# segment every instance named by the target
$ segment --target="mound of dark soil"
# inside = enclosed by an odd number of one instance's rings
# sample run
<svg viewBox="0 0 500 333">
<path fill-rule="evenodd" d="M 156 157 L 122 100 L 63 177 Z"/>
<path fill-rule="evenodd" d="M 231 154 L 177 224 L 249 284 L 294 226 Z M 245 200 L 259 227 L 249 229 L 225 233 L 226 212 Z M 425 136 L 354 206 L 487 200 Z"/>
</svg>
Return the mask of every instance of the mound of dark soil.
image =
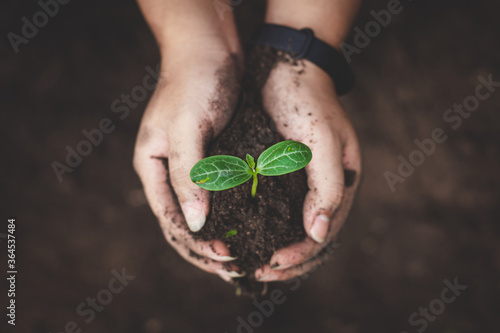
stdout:
<svg viewBox="0 0 500 333">
<path fill-rule="evenodd" d="M 219 192 L 212 192 L 211 211 L 203 229 L 193 235 L 204 240 L 220 239 L 226 243 L 232 255 L 238 258 L 235 262 L 248 276 L 235 282 L 245 291 L 256 294 L 263 284 L 255 281 L 253 273 L 256 269 L 268 263 L 274 251 L 304 239 L 306 235 L 303 227 L 302 216 L 303 203 L 307 191 L 306 176 L 304 169 L 290 174 L 276 177 L 264 177 L 259 175 L 258 189 L 255 198 L 251 197 L 251 181 L 237 187 Z M 218 155 L 232 155 L 244 159 L 247 153 L 256 158 L 269 146 L 284 140 L 277 132 L 262 106 L 261 90 L 274 64 L 283 58 L 282 54 L 267 47 L 255 47 L 247 56 L 246 72 L 242 82 L 242 92 L 239 106 L 231 122 L 221 135 L 209 145 L 207 156 Z M 225 233 L 233 229 L 237 230 L 237 234 L 228 238 Z"/>
</svg>

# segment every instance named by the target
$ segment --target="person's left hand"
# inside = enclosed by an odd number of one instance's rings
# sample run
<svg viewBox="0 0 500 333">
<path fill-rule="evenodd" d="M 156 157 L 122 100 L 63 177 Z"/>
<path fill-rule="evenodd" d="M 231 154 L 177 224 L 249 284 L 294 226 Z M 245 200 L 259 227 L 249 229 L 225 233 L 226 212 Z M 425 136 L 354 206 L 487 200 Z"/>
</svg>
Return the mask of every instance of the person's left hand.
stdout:
<svg viewBox="0 0 500 333">
<path fill-rule="evenodd" d="M 255 271 L 255 277 L 260 281 L 269 281 L 286 280 L 305 273 L 322 262 L 316 256 L 337 234 L 347 217 L 359 182 L 361 170 L 361 161 L 359 147 L 355 132 L 340 104 L 331 78 L 317 66 L 306 60 L 302 60 L 295 65 L 291 62 L 279 62 L 272 71 L 263 89 L 263 100 L 265 109 L 275 123 L 277 129 L 286 140 L 296 140 L 306 144 L 312 149 L 313 157 L 306 169 L 309 190 L 305 199 L 303 211 L 304 226 L 308 237 L 303 241 L 275 251 L 269 264 Z M 354 184 L 344 185 L 344 170 L 355 170 Z"/>
<path fill-rule="evenodd" d="M 199 52 L 178 54 L 181 60 L 175 61 L 172 66 L 165 65 L 162 69 L 166 78 L 157 87 L 154 94 L 145 111 L 137 138 L 134 156 L 134 166 L 143 184 L 145 193 L 152 210 L 159 222 L 166 240 L 183 258 L 197 267 L 210 273 L 215 273 L 228 282 L 233 278 L 242 276 L 237 266 L 227 262 L 236 259 L 230 256 L 230 251 L 221 240 L 204 241 L 194 238 L 191 232 L 197 232 L 203 227 L 210 209 L 210 201 L 209 192 L 195 185 L 188 176 L 193 165 L 204 157 L 207 143 L 221 132 L 230 120 L 237 101 L 239 90 L 238 67 L 232 56 L 223 50 L 214 52 L 214 58 L 209 57 L 206 47 L 204 57 L 199 57 Z"/>
</svg>

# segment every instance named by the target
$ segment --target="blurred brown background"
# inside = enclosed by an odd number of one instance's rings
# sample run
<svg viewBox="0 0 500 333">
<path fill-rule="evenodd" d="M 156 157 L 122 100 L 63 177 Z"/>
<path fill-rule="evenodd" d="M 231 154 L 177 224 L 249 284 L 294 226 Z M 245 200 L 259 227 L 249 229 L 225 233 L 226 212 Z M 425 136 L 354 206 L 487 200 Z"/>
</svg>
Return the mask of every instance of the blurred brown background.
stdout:
<svg viewBox="0 0 500 333">
<path fill-rule="evenodd" d="M 59 12 L 15 54 L 6 36 L 8 32 L 20 33 L 23 15 L 29 18 L 41 8 L 36 2 L 13 2 L 1 12 L 0 113 L 2 156 L 1 167 L 2 233 L 6 234 L 6 218 L 17 217 L 18 293 L 17 324 L 12 332 L 63 332 L 67 322 L 74 321 L 83 332 L 237 332 L 238 316 L 246 319 L 256 308 L 249 299 L 235 297 L 233 288 L 219 278 L 200 271 L 184 261 L 167 245 L 143 196 L 140 183 L 131 166 L 135 136 L 147 99 L 141 102 L 122 121 L 111 110 L 111 103 L 142 83 L 148 65 L 154 68 L 159 60 L 158 48 L 134 1 L 73 1 L 59 7 Z M 283 289 L 287 298 L 254 332 L 316 332 L 359 333 L 415 332 L 424 325 L 410 325 L 409 316 L 441 296 L 445 279 L 469 286 L 426 327 L 425 332 L 459 333 L 498 332 L 500 273 L 499 216 L 500 153 L 499 148 L 500 90 L 493 93 L 455 130 L 442 119 L 445 111 L 474 93 L 480 76 L 500 82 L 499 50 L 500 44 L 499 2 L 489 1 L 444 1 L 402 0 L 403 9 L 358 53 L 352 54 L 352 65 L 357 77 L 356 89 L 342 100 L 358 132 L 364 155 L 364 177 L 355 206 L 339 240 L 341 244 L 328 263 L 301 283 L 297 291 L 290 291 L 290 284 L 270 284 L 270 289 Z M 51 166 L 52 161 L 64 162 L 67 144 L 74 148 L 84 137 L 81 130 L 97 128 L 102 118 L 110 118 L 116 128 L 60 183 Z M 392 193 L 383 175 L 387 171 L 397 173 L 400 155 L 407 159 L 417 147 L 413 140 L 429 138 L 434 128 L 442 128 L 448 137 L 403 183 L 397 183 Z M 113 272 L 124 269 L 136 277 L 89 322 L 75 311 L 80 304 L 107 287 Z M 244 41 L 263 15 L 264 3 L 244 0 L 234 8 Z M 374 18 L 369 11 L 386 9 L 388 1 L 365 1 L 355 25 L 361 29 Z M 5 305 L 6 284 L 2 282 L 2 309 Z M 2 260 L 5 264 L 5 241 L 2 237 Z M 355 31 L 346 42 L 354 46 Z"/>
</svg>

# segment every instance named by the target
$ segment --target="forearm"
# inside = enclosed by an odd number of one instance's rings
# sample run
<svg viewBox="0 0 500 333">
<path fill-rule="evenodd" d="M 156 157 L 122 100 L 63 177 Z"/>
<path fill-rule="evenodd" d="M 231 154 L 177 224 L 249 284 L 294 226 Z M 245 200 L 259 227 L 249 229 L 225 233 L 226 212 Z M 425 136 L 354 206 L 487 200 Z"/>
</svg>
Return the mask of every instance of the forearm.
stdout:
<svg viewBox="0 0 500 333">
<path fill-rule="evenodd" d="M 347 35 L 358 10 L 361 0 L 268 0 L 267 12 L 265 22 L 278 24 L 300 29 L 308 27 L 314 31 L 316 37 L 324 41 L 334 47 L 340 50 L 340 44 Z"/>
<path fill-rule="evenodd" d="M 241 57 L 241 51 L 233 18 L 232 12 L 227 12 L 222 20 L 217 14 L 213 6 L 213 0 L 138 0 L 139 5 L 157 40 L 162 58 L 162 65 L 170 65 L 174 68 L 174 63 L 181 61 L 194 61 L 198 58 L 211 59 L 217 59 L 228 54 L 236 54 Z"/>
</svg>

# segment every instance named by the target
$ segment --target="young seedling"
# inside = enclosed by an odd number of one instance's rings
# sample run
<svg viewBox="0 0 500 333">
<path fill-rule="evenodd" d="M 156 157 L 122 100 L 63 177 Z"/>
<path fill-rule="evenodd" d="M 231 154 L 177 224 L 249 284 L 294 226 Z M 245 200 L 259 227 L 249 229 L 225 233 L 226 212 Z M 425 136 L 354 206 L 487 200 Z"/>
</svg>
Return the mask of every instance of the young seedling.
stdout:
<svg viewBox="0 0 500 333">
<path fill-rule="evenodd" d="M 246 162 L 237 157 L 225 155 L 218 155 L 205 158 L 195 164 L 190 173 L 191 180 L 200 187 L 212 191 L 219 191 L 229 189 L 242 184 L 253 178 L 253 182 L 251 192 L 252 197 L 255 197 L 258 181 L 257 175 L 270 176 L 279 176 L 299 170 L 305 167 L 312 160 L 312 153 L 308 146 L 302 143 L 295 141 L 289 140 L 275 144 L 264 151 L 258 158 L 257 164 L 253 157 L 248 154 L 246 156 Z"/>
</svg>

